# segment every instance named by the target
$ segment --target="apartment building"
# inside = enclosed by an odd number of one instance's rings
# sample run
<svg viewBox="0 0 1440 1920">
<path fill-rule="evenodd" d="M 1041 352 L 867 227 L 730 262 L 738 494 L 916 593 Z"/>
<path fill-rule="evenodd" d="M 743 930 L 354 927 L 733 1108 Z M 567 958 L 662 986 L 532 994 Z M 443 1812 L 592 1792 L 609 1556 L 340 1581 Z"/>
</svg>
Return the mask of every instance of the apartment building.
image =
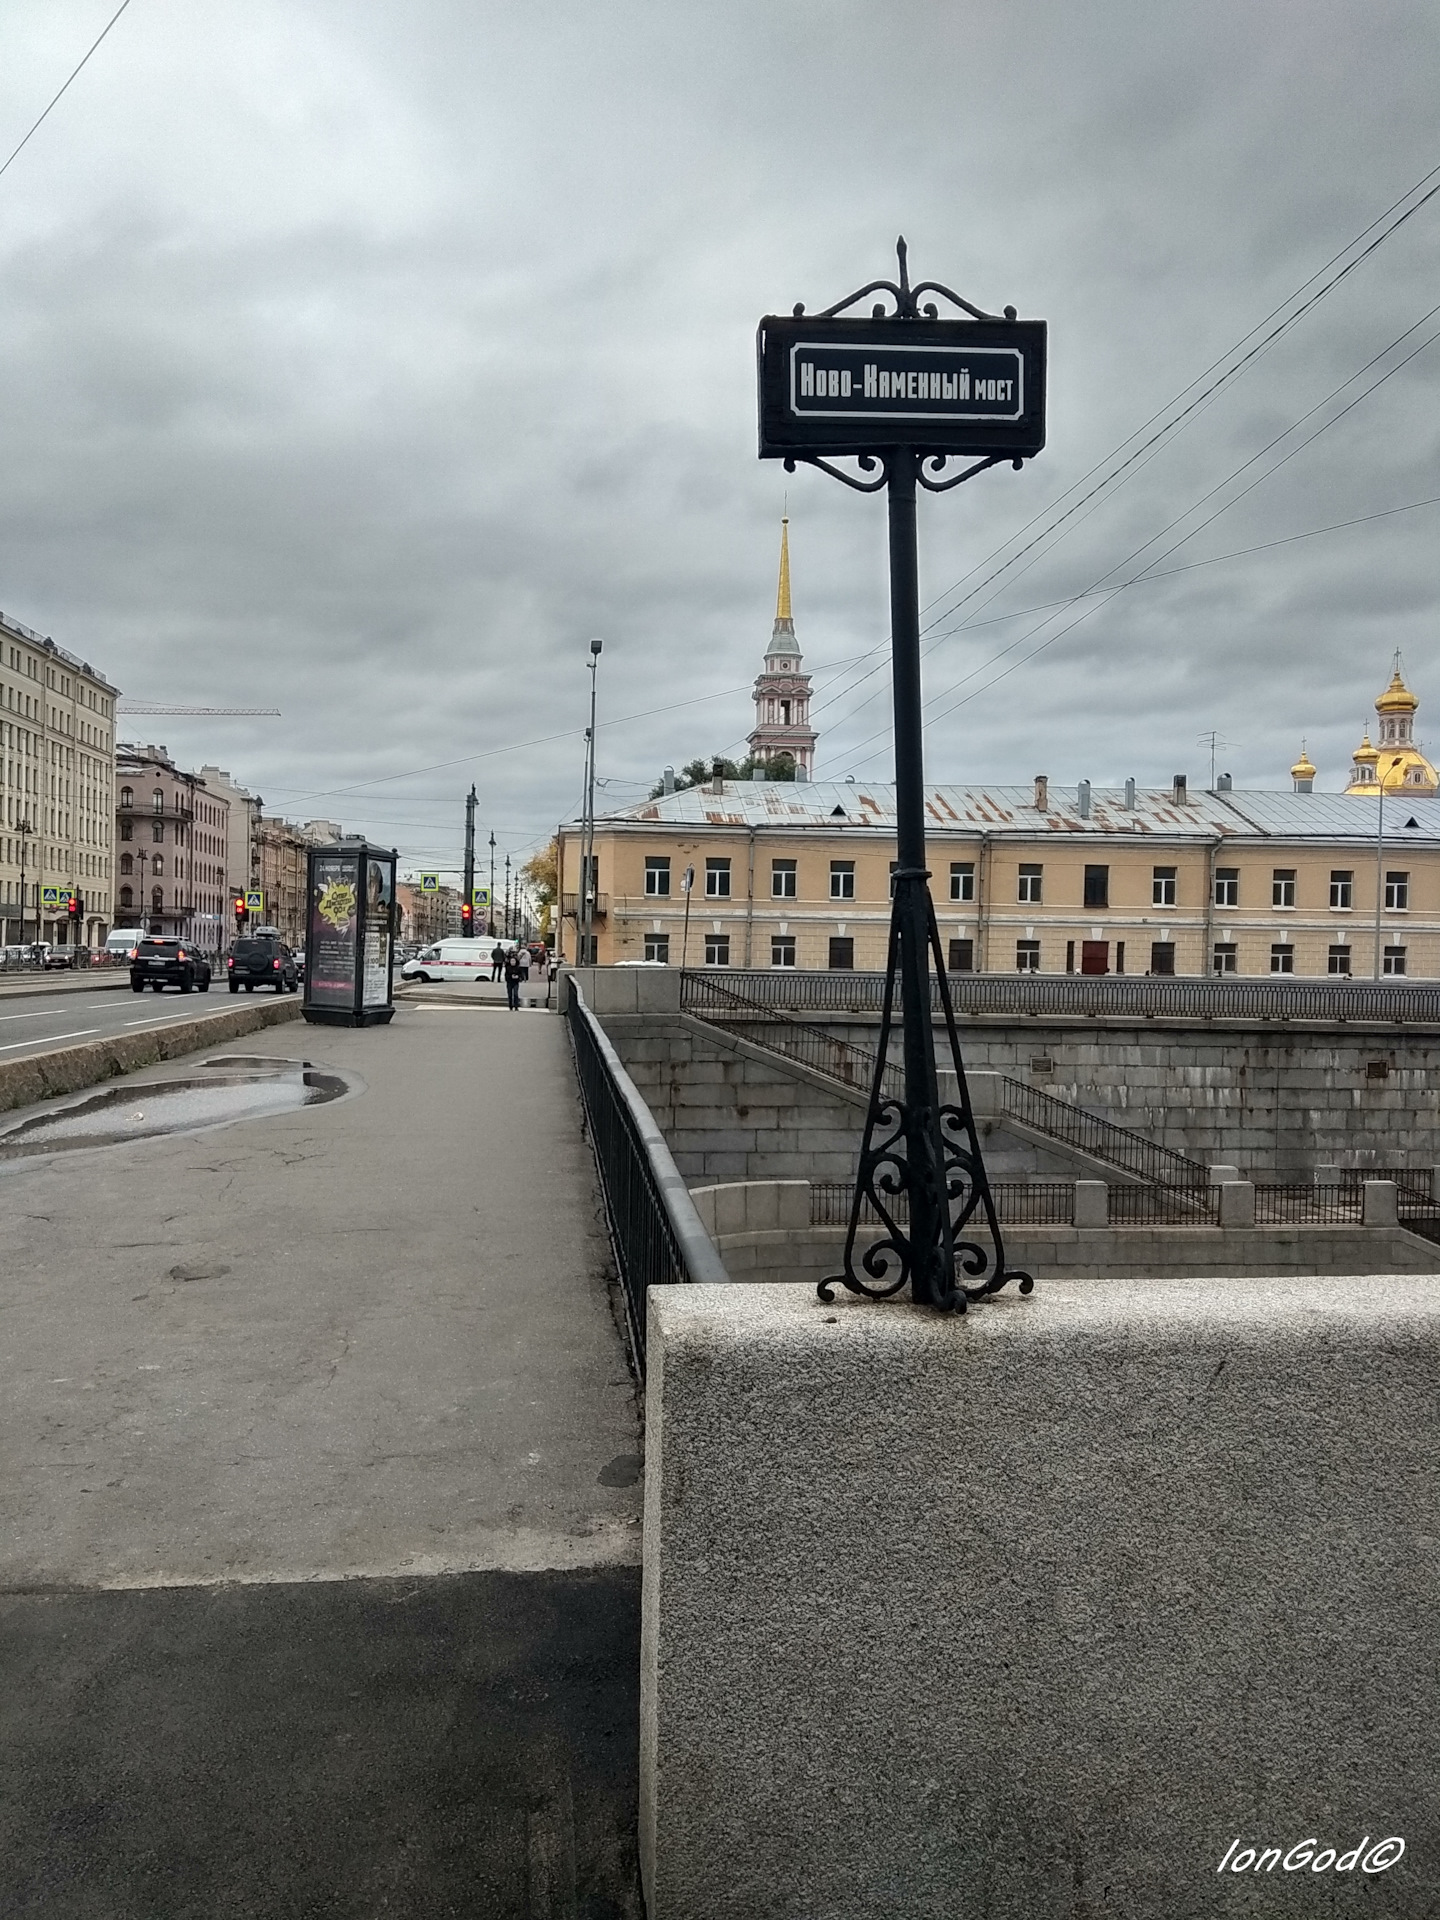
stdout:
<svg viewBox="0 0 1440 1920">
<path fill-rule="evenodd" d="M 928 852 L 941 945 L 950 970 L 1261 976 L 1440 977 L 1440 812 L 1428 798 L 1230 791 L 1191 793 L 1183 777 L 1163 790 L 1061 788 L 1042 776 L 1027 788 L 936 786 L 927 791 Z M 888 784 L 719 782 L 668 794 L 595 821 L 592 921 L 599 964 L 649 960 L 700 967 L 884 968 L 895 851 L 894 787 Z M 581 825 L 563 826 L 559 838 L 561 930 L 565 954 L 578 953 Z"/>
<path fill-rule="evenodd" d="M 87 663 L 15 619 L 0 613 L 0 797 L 4 806 L 0 833 L 0 945 L 41 938 L 61 946 L 70 940 L 70 922 L 62 898 L 69 891 L 84 902 L 78 931 L 83 944 L 101 945 L 112 923 L 114 838 L 115 688 Z"/>
<path fill-rule="evenodd" d="M 225 944 L 229 922 L 227 873 L 230 805 L 223 792 L 212 790 L 201 776 L 178 768 L 163 746 L 121 744 L 116 755 L 116 816 L 118 841 L 117 908 L 121 923 L 142 926 L 152 932 L 193 940 L 203 952 L 218 953 Z"/>
</svg>

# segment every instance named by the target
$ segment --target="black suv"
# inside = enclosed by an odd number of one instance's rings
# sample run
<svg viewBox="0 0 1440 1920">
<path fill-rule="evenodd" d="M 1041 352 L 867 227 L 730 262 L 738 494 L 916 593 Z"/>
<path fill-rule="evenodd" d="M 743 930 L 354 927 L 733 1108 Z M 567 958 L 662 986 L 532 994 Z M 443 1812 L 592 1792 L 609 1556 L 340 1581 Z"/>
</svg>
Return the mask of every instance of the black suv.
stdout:
<svg viewBox="0 0 1440 1920">
<path fill-rule="evenodd" d="M 235 941 L 227 958 L 227 974 L 230 993 L 237 993 L 243 985 L 247 991 L 254 991 L 257 986 L 271 986 L 278 992 L 298 991 L 299 973 L 295 955 L 277 934 L 258 933 Z"/>
<path fill-rule="evenodd" d="M 207 993 L 211 982 L 211 969 L 208 960 L 189 943 L 177 937 L 146 936 L 137 946 L 130 970 L 131 989 L 139 994 L 147 985 L 159 993 L 167 985 L 177 985 L 184 994 L 196 989 Z"/>
</svg>

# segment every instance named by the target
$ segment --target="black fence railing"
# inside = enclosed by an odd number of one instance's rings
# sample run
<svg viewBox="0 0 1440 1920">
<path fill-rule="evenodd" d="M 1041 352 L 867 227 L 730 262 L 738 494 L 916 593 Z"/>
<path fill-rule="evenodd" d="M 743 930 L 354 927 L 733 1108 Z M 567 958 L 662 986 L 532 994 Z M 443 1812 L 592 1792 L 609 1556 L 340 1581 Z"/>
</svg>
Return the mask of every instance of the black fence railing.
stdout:
<svg viewBox="0 0 1440 1920">
<path fill-rule="evenodd" d="M 1326 1225 L 1359 1224 L 1363 1217 L 1363 1190 L 1357 1185 L 1292 1183 L 1288 1184 L 1256 1184 L 1254 1199 L 1255 1225 Z"/>
<path fill-rule="evenodd" d="M 1074 1209 L 1074 1183 L 1066 1181 L 994 1182 L 991 1189 L 1000 1222 L 1006 1225 L 1072 1225 Z M 854 1190 L 850 1182 L 816 1182 L 811 1185 L 811 1225 L 848 1226 Z M 861 1225 L 880 1225 L 880 1218 L 868 1197 L 862 1200 Z M 896 1219 L 908 1219 L 908 1203 L 904 1194 L 897 1197 Z"/>
<path fill-rule="evenodd" d="M 1390 1181 L 1397 1186 L 1400 1201 L 1430 1202 L 1435 1198 L 1433 1168 L 1426 1167 L 1415 1169 L 1393 1168 L 1358 1168 L 1337 1170 L 1337 1180 L 1348 1189 L 1360 1189 L 1367 1181 Z"/>
<path fill-rule="evenodd" d="M 1164 1186 L 1160 1185 L 1112 1186 L 1108 1190 L 1109 1222 L 1113 1226 L 1217 1226 L 1219 1222 L 1219 1188 L 1206 1186 Z"/>
<path fill-rule="evenodd" d="M 724 1266 L 706 1233 L 658 1127 L 572 979 L 568 980 L 565 1012 L 612 1245 L 619 1274 L 632 1353 L 638 1376 L 644 1376 L 647 1299 L 652 1284 L 727 1282 Z"/>
<path fill-rule="evenodd" d="M 1280 977 L 1269 980 L 1182 979 L 1151 977 L 952 973 L 947 978 L 957 1014 L 1249 1021 L 1344 1021 L 1440 1024 L 1440 983 L 1418 982 L 1309 981 Z M 813 972 L 782 968 L 768 970 L 686 971 L 682 983 L 682 1008 L 703 1015 L 725 984 L 754 1003 L 798 1013 L 854 1014 L 880 1012 L 884 974 L 841 971 Z M 932 979 L 932 1010 L 939 1015 L 938 988 Z"/>
<path fill-rule="evenodd" d="M 1000 1080 L 1002 1112 L 1032 1129 L 1153 1184 L 1185 1188 L 1208 1185 L 1208 1168 L 1137 1133 L 1021 1081 L 1002 1075 Z"/>
</svg>

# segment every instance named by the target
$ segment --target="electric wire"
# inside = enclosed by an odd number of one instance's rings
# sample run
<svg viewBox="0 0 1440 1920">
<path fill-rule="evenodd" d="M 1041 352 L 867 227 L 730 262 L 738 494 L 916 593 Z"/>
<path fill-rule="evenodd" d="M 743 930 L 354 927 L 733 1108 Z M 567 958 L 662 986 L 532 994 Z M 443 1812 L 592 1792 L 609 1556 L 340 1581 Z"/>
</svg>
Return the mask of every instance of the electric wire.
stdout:
<svg viewBox="0 0 1440 1920">
<path fill-rule="evenodd" d="M 82 71 L 132 1 L 123 0 L 121 4 L 79 63 L 34 123 L 0 166 L 0 177 L 4 174 L 26 146 Z"/>
</svg>

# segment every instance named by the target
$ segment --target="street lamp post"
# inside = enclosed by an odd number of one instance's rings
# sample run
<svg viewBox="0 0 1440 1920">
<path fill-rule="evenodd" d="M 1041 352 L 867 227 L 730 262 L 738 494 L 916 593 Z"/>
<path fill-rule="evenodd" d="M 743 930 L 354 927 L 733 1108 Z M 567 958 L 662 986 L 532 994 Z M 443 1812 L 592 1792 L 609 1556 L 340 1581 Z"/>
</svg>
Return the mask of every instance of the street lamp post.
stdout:
<svg viewBox="0 0 1440 1920">
<path fill-rule="evenodd" d="M 492 829 L 489 836 L 490 867 L 489 890 L 487 905 L 487 937 L 494 937 L 496 930 L 494 911 L 495 903 L 495 858 L 496 838 Z"/>
<path fill-rule="evenodd" d="M 505 938 L 512 939 L 511 878 L 511 859 L 507 853 L 504 860 L 505 876 L 505 895 L 504 916 Z"/>
<path fill-rule="evenodd" d="M 1376 895 L 1373 978 L 1378 982 L 1382 977 L 1382 915 L 1384 903 L 1383 830 L 1386 775 L 1376 764 L 1380 784 L 1377 823 L 1376 864 Z M 1393 756 L 1390 765 L 1390 772 L 1403 765 L 1403 756 Z"/>
<path fill-rule="evenodd" d="M 579 906 L 580 947 L 578 965 L 594 965 L 595 957 L 592 949 L 594 901 L 596 890 L 594 883 L 594 822 L 595 742 L 598 660 L 604 644 L 598 637 L 589 642 L 589 669 L 591 674 L 590 719 L 587 731 L 586 779 L 580 879 L 581 896 Z"/>
<path fill-rule="evenodd" d="M 694 864 L 687 866 L 681 882 L 684 896 L 684 918 L 683 922 L 681 968 L 685 970 L 688 954 L 688 933 L 690 917 L 691 895 L 694 878 Z"/>
<path fill-rule="evenodd" d="M 26 904 L 26 879 L 28 840 L 34 829 L 28 815 L 17 823 L 16 832 L 20 839 L 20 936 L 19 943 L 22 947 L 25 942 Z M 39 913 L 37 900 L 37 941 L 39 937 Z"/>
</svg>

